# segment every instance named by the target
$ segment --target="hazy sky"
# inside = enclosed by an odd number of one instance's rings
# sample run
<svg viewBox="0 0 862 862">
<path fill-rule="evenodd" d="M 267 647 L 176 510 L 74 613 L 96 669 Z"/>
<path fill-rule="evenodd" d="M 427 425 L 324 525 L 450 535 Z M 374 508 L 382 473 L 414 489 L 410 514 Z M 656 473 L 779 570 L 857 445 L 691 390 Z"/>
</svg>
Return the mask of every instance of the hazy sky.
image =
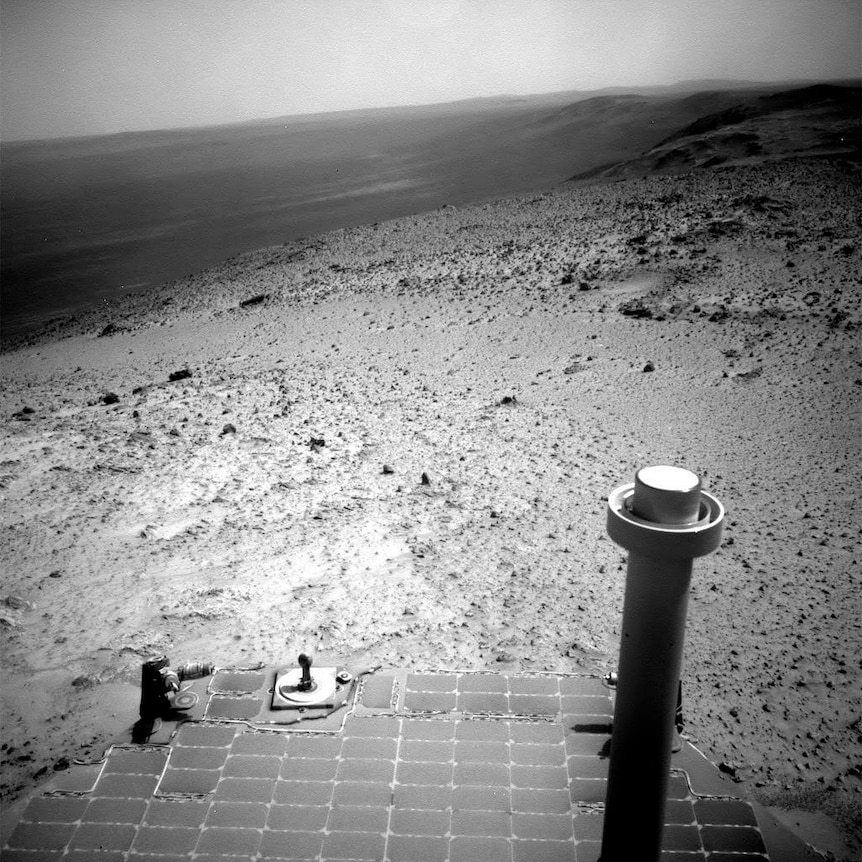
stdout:
<svg viewBox="0 0 862 862">
<path fill-rule="evenodd" d="M 430 103 L 476 96 L 668 83 L 699 78 L 766 79 L 860 77 L 861 0 L 241 0 L 0 0 L 2 114 L 0 124 L 4 140 L 104 133 L 129 130 L 212 124 L 279 115 L 375 106 Z"/>
</svg>

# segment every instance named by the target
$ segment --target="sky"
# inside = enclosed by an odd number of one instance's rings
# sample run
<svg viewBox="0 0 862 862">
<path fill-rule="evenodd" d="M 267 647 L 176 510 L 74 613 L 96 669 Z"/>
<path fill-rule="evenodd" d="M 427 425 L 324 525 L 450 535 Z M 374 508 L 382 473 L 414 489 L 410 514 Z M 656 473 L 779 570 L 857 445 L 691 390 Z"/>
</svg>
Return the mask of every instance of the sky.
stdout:
<svg viewBox="0 0 862 862">
<path fill-rule="evenodd" d="M 657 85 L 710 78 L 764 81 L 861 77 L 862 0 L 0 0 L 0 135 L 4 141 L 100 134 L 137 130 L 210 125 L 293 114 L 385 106 L 442 102 L 481 96 Z"/>
</svg>

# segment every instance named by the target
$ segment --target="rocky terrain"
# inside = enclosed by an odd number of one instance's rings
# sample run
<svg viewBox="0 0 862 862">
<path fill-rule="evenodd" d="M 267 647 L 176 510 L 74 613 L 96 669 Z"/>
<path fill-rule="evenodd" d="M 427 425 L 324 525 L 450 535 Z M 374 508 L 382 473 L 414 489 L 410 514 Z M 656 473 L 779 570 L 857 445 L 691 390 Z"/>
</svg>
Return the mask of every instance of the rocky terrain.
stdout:
<svg viewBox="0 0 862 862">
<path fill-rule="evenodd" d="M 789 82 L 745 86 L 692 84 L 640 93 L 589 93 L 573 91 L 534 96 L 478 99 L 432 105 L 328 113 L 219 126 L 0 144 L 0 194 L 2 201 L 0 276 L 0 336 L 6 342 L 52 317 L 64 320 L 119 293 L 130 294 L 207 269 L 236 254 L 338 229 L 495 198 L 516 196 L 559 185 L 574 174 L 616 179 L 724 164 L 757 163 L 776 157 L 823 155 L 859 160 L 861 92 L 858 81 L 798 87 Z"/>
<path fill-rule="evenodd" d="M 3 795 L 8 805 L 75 758 L 92 758 L 136 717 L 140 662 L 152 652 L 225 666 L 285 662 L 304 648 L 393 666 L 606 672 L 616 666 L 626 555 L 604 535 L 604 497 L 645 465 L 670 462 L 695 470 L 728 511 L 722 548 L 695 564 L 685 651 L 684 708 L 687 735 L 756 797 L 776 806 L 829 815 L 841 826 L 847 855 L 859 840 L 862 624 L 859 617 L 862 364 L 862 195 L 857 161 L 804 157 L 599 184 L 573 183 L 538 194 L 456 207 L 321 235 L 234 258 L 217 268 L 49 326 L 42 334 L 6 347 L 1 405 Z"/>
</svg>

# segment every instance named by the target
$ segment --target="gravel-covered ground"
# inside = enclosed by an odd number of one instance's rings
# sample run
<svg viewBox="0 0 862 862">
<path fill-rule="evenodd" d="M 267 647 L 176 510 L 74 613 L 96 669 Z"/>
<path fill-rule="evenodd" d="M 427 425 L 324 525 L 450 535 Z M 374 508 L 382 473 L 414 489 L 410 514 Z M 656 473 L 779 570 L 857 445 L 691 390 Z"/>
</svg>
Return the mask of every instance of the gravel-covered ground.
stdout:
<svg viewBox="0 0 862 862">
<path fill-rule="evenodd" d="M 687 733 L 768 803 L 831 814 L 844 826 L 849 853 L 860 830 L 860 506 L 862 370 L 862 199 L 858 165 L 801 160 L 555 190 L 344 230 L 235 258 L 220 267 L 48 328 L 3 355 L 2 424 L 2 795 L 9 804 L 76 757 L 93 757 L 136 717 L 140 663 L 150 652 L 226 665 L 285 662 L 306 647 L 392 666 L 606 671 L 616 666 L 625 556 L 605 535 L 604 497 L 645 465 L 672 462 L 696 471 L 728 510 L 722 549 L 695 564 L 685 651 L 684 702 Z"/>
</svg>

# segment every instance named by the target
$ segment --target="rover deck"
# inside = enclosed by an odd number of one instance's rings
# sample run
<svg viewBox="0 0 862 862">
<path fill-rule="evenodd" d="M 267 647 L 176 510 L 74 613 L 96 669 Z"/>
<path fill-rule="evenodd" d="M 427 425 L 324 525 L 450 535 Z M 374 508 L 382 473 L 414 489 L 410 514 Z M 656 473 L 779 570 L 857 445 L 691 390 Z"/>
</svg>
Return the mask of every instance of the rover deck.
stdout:
<svg viewBox="0 0 862 862">
<path fill-rule="evenodd" d="M 599 859 L 613 711 L 613 692 L 598 677 L 556 674 L 384 670 L 356 678 L 344 708 L 325 711 L 272 710 L 274 668 L 222 671 L 191 683 L 195 704 L 176 720 L 159 723 L 145 741 L 119 740 L 99 763 L 73 765 L 29 800 L 3 848 L 5 862 L 217 862 L 272 860 L 366 860 L 396 862 L 595 862 Z M 736 795 L 736 786 L 685 740 L 673 759 L 662 854 L 664 862 L 784 862 L 817 858 L 759 807 Z"/>
</svg>

